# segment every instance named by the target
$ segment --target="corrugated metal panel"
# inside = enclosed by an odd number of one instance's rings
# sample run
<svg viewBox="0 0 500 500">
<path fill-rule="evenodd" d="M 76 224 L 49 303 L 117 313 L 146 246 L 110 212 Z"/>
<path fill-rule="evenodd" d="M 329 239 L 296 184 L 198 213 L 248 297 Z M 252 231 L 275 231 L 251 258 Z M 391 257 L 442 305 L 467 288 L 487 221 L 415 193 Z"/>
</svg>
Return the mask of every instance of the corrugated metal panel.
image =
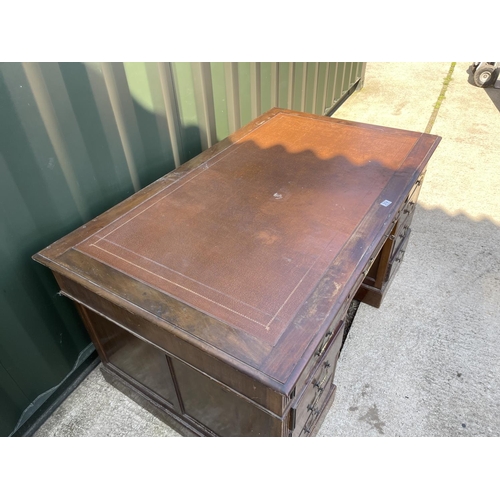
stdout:
<svg viewBox="0 0 500 500">
<path fill-rule="evenodd" d="M 0 63 L 0 435 L 10 434 L 29 403 L 33 409 L 49 396 L 54 387 L 72 370 L 89 347 L 89 339 L 70 301 L 60 296 L 50 271 L 30 260 L 36 252 L 201 152 L 270 108 L 276 106 L 325 115 L 363 76 L 365 63 L 221 63 L 186 63 Z"/>
</svg>

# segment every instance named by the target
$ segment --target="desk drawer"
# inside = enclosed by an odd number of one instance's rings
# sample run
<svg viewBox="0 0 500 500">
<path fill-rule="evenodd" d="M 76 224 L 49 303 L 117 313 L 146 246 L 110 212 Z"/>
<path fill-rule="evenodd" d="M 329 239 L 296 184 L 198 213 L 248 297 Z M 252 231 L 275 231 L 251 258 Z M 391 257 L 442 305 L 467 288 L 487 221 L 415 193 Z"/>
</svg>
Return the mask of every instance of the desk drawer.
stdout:
<svg viewBox="0 0 500 500">
<path fill-rule="evenodd" d="M 403 240 L 396 249 L 393 256 L 389 262 L 385 281 L 390 281 L 396 272 L 400 265 L 404 257 L 409 240 L 411 232 L 410 227 L 405 231 L 405 235 Z"/>
<path fill-rule="evenodd" d="M 410 226 L 416 206 L 422 183 L 423 179 L 423 174 L 414 185 L 398 213 L 398 219 L 396 227 L 393 234 L 390 238 L 393 242 L 391 254 L 391 258 L 396 253 L 404 237 L 407 230 Z"/>
<path fill-rule="evenodd" d="M 325 395 L 322 399 L 322 406 L 317 415 L 308 419 L 300 431 L 297 437 L 310 437 L 315 436 L 321 425 L 330 407 L 333 402 L 337 388 L 335 384 L 332 384 L 330 388 L 329 393 Z"/>
<path fill-rule="evenodd" d="M 391 261 L 398 253 L 402 247 L 403 243 L 407 240 L 407 237 L 411 231 L 410 227 L 413 216 L 414 210 L 412 210 L 407 216 L 407 217 L 398 223 L 397 231 L 394 236 L 394 239 L 390 256 Z"/>
<path fill-rule="evenodd" d="M 401 221 L 406 219 L 413 214 L 414 210 L 415 210 L 422 184 L 423 180 L 423 175 L 417 181 L 413 187 L 410 193 L 403 204 L 399 219 Z"/>
<path fill-rule="evenodd" d="M 292 407 L 291 412 L 291 424 L 292 436 L 304 435 L 304 428 L 306 429 L 305 435 L 308 434 L 307 429 L 311 429 L 314 424 L 321 414 L 321 411 L 333 388 L 333 383 L 335 371 L 343 336 L 343 328 L 338 333 L 324 355 L 315 371 L 309 380 L 303 393 Z"/>
<path fill-rule="evenodd" d="M 295 386 L 296 397 L 299 399 L 308 381 L 311 377 L 313 372 L 317 371 L 321 359 L 333 344 L 339 337 L 343 339 L 345 324 L 345 318 L 349 303 L 342 307 L 340 315 L 339 316 L 343 319 L 339 320 L 335 319 L 322 339 L 318 347 L 306 366 Z"/>
</svg>

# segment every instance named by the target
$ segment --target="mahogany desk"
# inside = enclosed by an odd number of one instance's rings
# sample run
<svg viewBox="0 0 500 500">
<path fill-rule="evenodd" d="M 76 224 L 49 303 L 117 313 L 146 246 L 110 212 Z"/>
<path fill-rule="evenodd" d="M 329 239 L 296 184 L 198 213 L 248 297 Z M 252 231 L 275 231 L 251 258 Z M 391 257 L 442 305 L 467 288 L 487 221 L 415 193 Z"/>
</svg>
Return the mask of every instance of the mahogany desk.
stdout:
<svg viewBox="0 0 500 500">
<path fill-rule="evenodd" d="M 274 108 L 208 150 L 34 256 L 53 271 L 63 294 L 74 301 L 100 356 L 106 379 L 183 434 L 233 436 L 312 436 L 317 430 L 335 394 L 334 376 L 348 306 L 355 296 L 378 308 L 403 257 L 410 233 L 410 224 L 427 162 L 441 139 L 437 136 L 345 121 Z"/>
</svg>

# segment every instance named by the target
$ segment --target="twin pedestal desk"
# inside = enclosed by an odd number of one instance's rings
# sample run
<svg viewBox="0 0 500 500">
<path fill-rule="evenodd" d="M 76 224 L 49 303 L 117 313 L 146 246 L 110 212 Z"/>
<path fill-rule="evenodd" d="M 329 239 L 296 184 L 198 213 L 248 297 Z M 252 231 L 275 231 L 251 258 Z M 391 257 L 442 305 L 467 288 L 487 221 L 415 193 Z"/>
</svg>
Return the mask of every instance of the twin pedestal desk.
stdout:
<svg viewBox="0 0 500 500">
<path fill-rule="evenodd" d="M 101 359 L 106 379 L 182 434 L 206 436 L 314 436 L 333 401 L 336 389 L 334 377 L 348 308 L 354 297 L 378 308 L 402 260 L 411 231 L 410 225 L 427 163 L 441 138 L 437 136 L 345 121 L 274 108 L 203 153 L 34 256 L 35 260 L 51 268 L 64 295 L 74 301 Z"/>
</svg>

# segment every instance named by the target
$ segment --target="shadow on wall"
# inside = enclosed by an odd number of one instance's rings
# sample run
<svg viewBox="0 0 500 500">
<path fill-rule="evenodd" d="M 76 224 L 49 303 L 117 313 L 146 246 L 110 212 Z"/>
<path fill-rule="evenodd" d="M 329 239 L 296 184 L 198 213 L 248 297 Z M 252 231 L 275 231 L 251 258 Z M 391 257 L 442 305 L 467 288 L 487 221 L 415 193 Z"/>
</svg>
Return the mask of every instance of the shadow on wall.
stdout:
<svg viewBox="0 0 500 500">
<path fill-rule="evenodd" d="M 123 67 L 114 67 L 113 87 L 108 87 L 102 74 L 80 63 L 0 63 L 0 319 L 0 435 L 6 436 L 22 424 L 47 400 L 64 378 L 92 352 L 89 338 L 72 304 L 58 294 L 58 288 L 49 270 L 31 260 L 30 256 L 175 168 L 165 116 L 151 113 L 130 96 Z M 200 130 L 195 126 L 180 127 L 185 160 L 201 152 Z"/>
</svg>

